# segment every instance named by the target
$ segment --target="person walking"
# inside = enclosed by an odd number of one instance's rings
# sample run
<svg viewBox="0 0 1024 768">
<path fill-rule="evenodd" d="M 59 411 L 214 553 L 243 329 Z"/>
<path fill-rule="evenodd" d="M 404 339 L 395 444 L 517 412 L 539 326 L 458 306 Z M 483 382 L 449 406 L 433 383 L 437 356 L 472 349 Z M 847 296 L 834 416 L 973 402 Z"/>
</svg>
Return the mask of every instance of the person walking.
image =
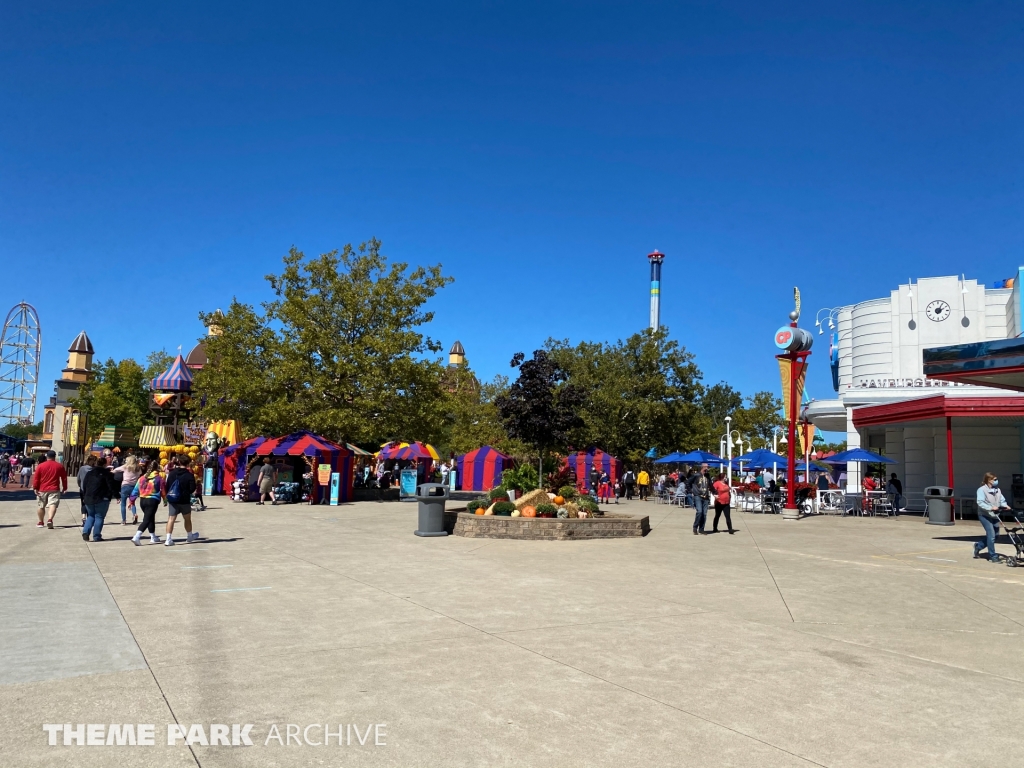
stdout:
<svg viewBox="0 0 1024 768">
<path fill-rule="evenodd" d="M 886 486 L 887 493 L 891 495 L 894 510 L 897 517 L 900 511 L 905 511 L 902 505 L 903 488 L 902 484 L 897 475 L 897 473 L 893 472 Z"/>
<path fill-rule="evenodd" d="M 646 501 L 648 494 L 649 496 L 650 477 L 646 470 L 642 469 L 637 476 L 637 483 L 639 494 L 639 499 L 642 501 Z"/>
<path fill-rule="evenodd" d="M 268 456 L 263 458 L 263 464 L 260 469 L 258 476 L 258 483 L 260 496 L 259 505 L 264 505 L 267 496 L 269 495 L 272 505 L 276 505 L 276 499 L 273 490 L 276 480 L 276 470 L 271 464 L 271 458 Z"/>
<path fill-rule="evenodd" d="M 44 512 L 48 510 L 46 518 L 45 527 L 53 530 L 53 519 L 61 499 L 61 493 L 67 491 L 68 483 L 67 473 L 62 464 L 56 461 L 56 453 L 50 449 L 45 455 L 46 459 L 32 476 L 32 488 L 36 492 L 38 507 L 38 521 L 36 527 L 40 528 L 44 527 Z M 31 473 L 31 465 L 26 466 Z M 23 466 L 22 473 L 26 472 Z"/>
<path fill-rule="evenodd" d="M 151 468 L 141 466 L 142 472 L 130 494 L 130 500 L 133 508 L 137 500 L 143 514 L 143 520 L 132 539 L 133 545 L 141 546 L 141 537 L 144 532 L 149 531 L 151 544 L 160 544 L 160 538 L 155 532 L 155 516 L 161 501 L 166 502 L 166 484 L 164 476 L 159 469 L 158 463 L 154 461 Z"/>
<path fill-rule="evenodd" d="M 599 487 L 601 482 L 602 472 L 595 466 L 593 466 L 589 474 L 589 492 L 594 498 L 598 498 L 599 492 Z"/>
<path fill-rule="evenodd" d="M 32 458 L 24 454 L 19 460 L 20 470 L 19 470 L 21 486 L 20 487 L 24 488 L 35 487 L 32 484 L 32 479 L 34 462 Z M 55 452 L 51 451 L 47 453 L 47 459 L 52 452 L 54 461 L 57 458 Z"/>
<path fill-rule="evenodd" d="M 9 481 L 10 475 L 11 465 L 6 456 L 0 458 L 0 487 L 6 488 Z"/>
<path fill-rule="evenodd" d="M 112 472 L 107 468 L 106 459 L 101 457 L 97 460 L 94 468 L 85 476 L 83 492 L 83 500 L 87 515 L 82 531 L 83 540 L 88 541 L 91 535 L 93 543 L 103 541 L 102 532 L 105 518 L 112 498 L 116 498 L 119 490 L 119 482 Z"/>
<path fill-rule="evenodd" d="M 178 514 L 183 517 L 186 534 L 186 544 L 199 539 L 199 533 L 192 530 L 191 511 L 191 497 L 195 490 L 195 478 L 189 466 L 191 460 L 186 454 L 176 459 L 166 477 L 166 500 L 168 504 L 168 518 L 166 526 L 166 547 L 175 545 L 172 533 Z"/>
<path fill-rule="evenodd" d="M 623 483 L 625 491 L 625 497 L 628 501 L 632 500 L 635 491 L 636 479 L 636 475 L 630 467 L 624 474 L 623 479 Z"/>
<path fill-rule="evenodd" d="M 84 496 L 83 490 L 85 477 L 95 468 L 97 457 L 90 454 L 85 460 L 77 475 L 77 483 L 79 491 L 81 507 L 82 523 L 84 525 L 87 514 L 85 507 Z"/>
<path fill-rule="evenodd" d="M 990 472 L 984 475 L 982 484 L 978 489 L 976 495 L 976 505 L 978 509 L 979 520 L 985 529 L 985 538 L 974 544 L 974 558 L 980 558 L 983 550 L 987 548 L 990 562 L 999 562 L 999 557 L 995 548 L 995 544 L 1000 524 L 999 511 L 1011 511 L 1003 495 L 998 486 L 998 478 Z"/>
<path fill-rule="evenodd" d="M 138 458 L 132 454 L 127 457 L 123 465 L 111 469 L 112 473 L 120 480 L 120 488 L 119 492 L 121 519 L 121 525 L 127 525 L 127 502 L 142 472 L 139 467 Z M 137 524 L 137 515 L 133 515 L 132 524 Z"/>
<path fill-rule="evenodd" d="M 724 473 L 720 473 L 716 478 L 713 484 L 713 489 L 715 493 L 715 503 L 714 501 L 715 514 L 713 524 L 713 533 L 717 533 L 719 520 L 722 514 L 724 514 L 729 535 L 735 533 L 731 521 L 731 489 Z"/>
<path fill-rule="evenodd" d="M 693 530 L 694 535 L 704 535 L 711 492 L 711 483 L 708 471 L 708 464 L 703 463 L 700 472 L 692 476 L 688 483 L 688 490 L 692 498 L 695 511 Z"/>
</svg>

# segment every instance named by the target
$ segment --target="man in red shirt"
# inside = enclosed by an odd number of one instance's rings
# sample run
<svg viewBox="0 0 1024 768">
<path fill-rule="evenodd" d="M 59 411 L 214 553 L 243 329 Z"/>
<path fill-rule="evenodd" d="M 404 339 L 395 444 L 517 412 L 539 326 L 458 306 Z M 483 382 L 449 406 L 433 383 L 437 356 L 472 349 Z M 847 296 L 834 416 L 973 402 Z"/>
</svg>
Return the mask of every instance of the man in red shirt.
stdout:
<svg viewBox="0 0 1024 768">
<path fill-rule="evenodd" d="M 36 493 L 38 504 L 38 528 L 44 527 L 44 512 L 48 507 L 49 513 L 45 526 L 53 530 L 53 519 L 60 502 L 62 492 L 67 492 L 68 480 L 66 471 L 62 464 L 56 461 L 56 453 L 51 450 L 46 453 L 46 460 L 39 464 L 32 479 L 32 486 Z"/>
</svg>

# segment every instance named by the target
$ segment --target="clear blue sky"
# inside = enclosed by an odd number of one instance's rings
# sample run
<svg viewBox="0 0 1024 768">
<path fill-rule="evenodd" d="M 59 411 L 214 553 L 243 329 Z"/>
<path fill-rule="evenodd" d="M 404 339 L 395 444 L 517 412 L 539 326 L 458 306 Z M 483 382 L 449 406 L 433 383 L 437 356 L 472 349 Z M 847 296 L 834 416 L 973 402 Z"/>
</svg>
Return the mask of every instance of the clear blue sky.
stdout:
<svg viewBox="0 0 1024 768">
<path fill-rule="evenodd" d="M 142 357 L 155 348 L 188 349 L 202 332 L 197 312 L 269 297 L 263 278 L 292 244 L 311 254 L 378 236 L 391 258 L 442 265 L 457 280 L 436 299 L 432 335 L 447 345 L 459 337 L 480 374 L 506 373 L 513 352 L 534 349 L 549 336 L 599 340 L 621 338 L 647 325 L 649 250 L 664 251 L 663 322 L 696 356 L 709 384 L 724 379 L 745 392 L 779 388 L 771 336 L 789 312 L 793 284 L 804 291 L 806 325 L 816 309 L 881 296 L 907 277 L 959 273 L 990 283 L 1022 264 L 1024 37 L 1023 3 L 574 3 L 393 4 L 389 3 L 6 3 L 0 6 L 0 258 L 6 267 L 0 295 L 3 310 L 23 298 L 38 307 L 45 331 L 40 406 L 49 395 L 72 338 L 85 327 L 101 357 Z M 812 359 L 811 394 L 832 395 L 823 350 Z"/>
</svg>

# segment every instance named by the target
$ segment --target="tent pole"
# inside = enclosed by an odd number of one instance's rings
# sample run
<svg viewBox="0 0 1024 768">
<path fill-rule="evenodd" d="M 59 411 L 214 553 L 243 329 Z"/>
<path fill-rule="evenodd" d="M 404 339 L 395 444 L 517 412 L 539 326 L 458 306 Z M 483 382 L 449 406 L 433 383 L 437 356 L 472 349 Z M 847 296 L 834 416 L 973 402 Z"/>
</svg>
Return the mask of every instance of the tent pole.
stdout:
<svg viewBox="0 0 1024 768">
<path fill-rule="evenodd" d="M 950 488 L 954 488 L 954 474 L 953 451 L 951 416 L 946 416 L 946 432 L 947 454 L 947 484 Z"/>
</svg>

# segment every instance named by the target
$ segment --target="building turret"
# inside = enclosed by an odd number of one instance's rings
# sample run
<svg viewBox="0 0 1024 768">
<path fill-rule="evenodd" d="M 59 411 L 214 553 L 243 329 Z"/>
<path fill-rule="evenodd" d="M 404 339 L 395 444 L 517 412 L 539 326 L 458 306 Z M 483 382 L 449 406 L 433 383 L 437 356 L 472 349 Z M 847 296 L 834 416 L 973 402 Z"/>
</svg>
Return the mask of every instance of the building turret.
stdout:
<svg viewBox="0 0 1024 768">
<path fill-rule="evenodd" d="M 465 366 L 465 351 L 460 341 L 455 341 L 449 351 L 449 368 L 460 367 Z"/>
</svg>

